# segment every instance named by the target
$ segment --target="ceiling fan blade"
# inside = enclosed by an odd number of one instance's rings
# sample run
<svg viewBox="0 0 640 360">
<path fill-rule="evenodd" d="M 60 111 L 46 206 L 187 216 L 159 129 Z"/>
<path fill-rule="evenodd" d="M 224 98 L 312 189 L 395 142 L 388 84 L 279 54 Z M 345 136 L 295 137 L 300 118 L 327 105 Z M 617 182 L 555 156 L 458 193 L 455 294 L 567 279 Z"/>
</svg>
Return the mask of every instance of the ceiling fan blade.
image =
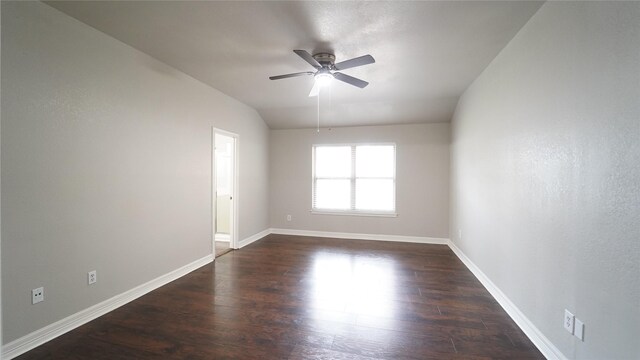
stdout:
<svg viewBox="0 0 640 360">
<path fill-rule="evenodd" d="M 307 72 L 301 72 L 288 74 L 276 76 L 272 76 L 268 78 L 271 80 L 276 80 L 285 78 L 289 78 L 294 77 L 306 75 L 312 75 L 315 73 L 314 72 Z"/>
<path fill-rule="evenodd" d="M 309 94 L 309 97 L 313 97 L 318 96 L 318 95 L 320 91 L 321 87 L 318 81 L 315 81 L 313 86 Z"/>
<path fill-rule="evenodd" d="M 366 87 L 369 83 L 363 80 L 344 74 L 338 72 L 334 72 L 336 73 L 333 73 L 335 79 L 342 81 L 357 87 L 362 88 Z"/>
<path fill-rule="evenodd" d="M 315 60 L 311 54 L 304 50 L 293 50 L 294 52 L 295 53 L 315 68 L 319 70 L 322 66 Z"/>
<path fill-rule="evenodd" d="M 336 70 L 343 70 L 351 68 L 365 65 L 373 63 L 375 63 L 375 59 L 370 55 L 366 55 L 344 61 L 337 63 L 334 65 Z"/>
</svg>

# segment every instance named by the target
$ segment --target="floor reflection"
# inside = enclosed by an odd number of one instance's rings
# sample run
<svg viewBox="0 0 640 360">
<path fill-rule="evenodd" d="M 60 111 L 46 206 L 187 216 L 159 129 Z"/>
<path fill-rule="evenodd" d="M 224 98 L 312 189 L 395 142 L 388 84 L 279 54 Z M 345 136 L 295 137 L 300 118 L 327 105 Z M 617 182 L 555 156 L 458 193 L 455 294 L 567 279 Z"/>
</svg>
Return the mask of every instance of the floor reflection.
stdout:
<svg viewBox="0 0 640 360">
<path fill-rule="evenodd" d="M 312 308 L 321 311 L 326 310 L 381 317 L 392 317 L 395 311 L 394 303 L 396 299 L 395 288 L 396 283 L 395 264 L 392 260 L 363 256 L 331 252 L 319 252 L 314 256 L 311 276 L 312 284 L 311 298 Z"/>
</svg>

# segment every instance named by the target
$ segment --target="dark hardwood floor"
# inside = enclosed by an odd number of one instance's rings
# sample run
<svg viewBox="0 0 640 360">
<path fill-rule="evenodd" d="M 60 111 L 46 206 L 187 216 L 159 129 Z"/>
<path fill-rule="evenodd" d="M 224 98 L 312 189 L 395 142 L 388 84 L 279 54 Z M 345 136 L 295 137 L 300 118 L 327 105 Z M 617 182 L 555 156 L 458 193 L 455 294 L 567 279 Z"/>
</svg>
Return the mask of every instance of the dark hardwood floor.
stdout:
<svg viewBox="0 0 640 360">
<path fill-rule="evenodd" d="M 108 314 L 23 355 L 18 359 L 403 359 L 545 359 L 471 273 L 446 246 L 272 235 L 238 251 L 234 251 L 195 271 Z"/>
</svg>

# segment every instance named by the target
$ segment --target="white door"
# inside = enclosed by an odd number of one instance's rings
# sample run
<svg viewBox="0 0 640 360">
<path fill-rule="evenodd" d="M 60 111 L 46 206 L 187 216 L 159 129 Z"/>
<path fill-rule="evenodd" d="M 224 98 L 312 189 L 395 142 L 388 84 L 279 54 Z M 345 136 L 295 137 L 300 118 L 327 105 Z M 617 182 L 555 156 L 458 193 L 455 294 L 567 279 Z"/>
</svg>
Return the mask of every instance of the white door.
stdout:
<svg viewBox="0 0 640 360">
<path fill-rule="evenodd" d="M 214 129 L 214 137 L 213 146 L 214 150 L 213 213 L 214 254 L 217 256 L 237 247 L 237 169 L 237 135 L 218 129 Z"/>
</svg>

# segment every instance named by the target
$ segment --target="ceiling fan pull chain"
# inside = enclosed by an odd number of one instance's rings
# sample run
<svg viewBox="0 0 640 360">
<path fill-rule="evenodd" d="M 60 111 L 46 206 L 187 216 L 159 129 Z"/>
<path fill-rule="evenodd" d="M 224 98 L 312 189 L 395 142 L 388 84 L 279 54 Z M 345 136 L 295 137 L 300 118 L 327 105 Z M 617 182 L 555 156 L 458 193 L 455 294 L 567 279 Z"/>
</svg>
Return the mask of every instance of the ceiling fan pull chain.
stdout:
<svg viewBox="0 0 640 360">
<path fill-rule="evenodd" d="M 319 91 L 317 98 L 317 132 L 319 133 L 320 115 L 320 93 Z"/>
</svg>

